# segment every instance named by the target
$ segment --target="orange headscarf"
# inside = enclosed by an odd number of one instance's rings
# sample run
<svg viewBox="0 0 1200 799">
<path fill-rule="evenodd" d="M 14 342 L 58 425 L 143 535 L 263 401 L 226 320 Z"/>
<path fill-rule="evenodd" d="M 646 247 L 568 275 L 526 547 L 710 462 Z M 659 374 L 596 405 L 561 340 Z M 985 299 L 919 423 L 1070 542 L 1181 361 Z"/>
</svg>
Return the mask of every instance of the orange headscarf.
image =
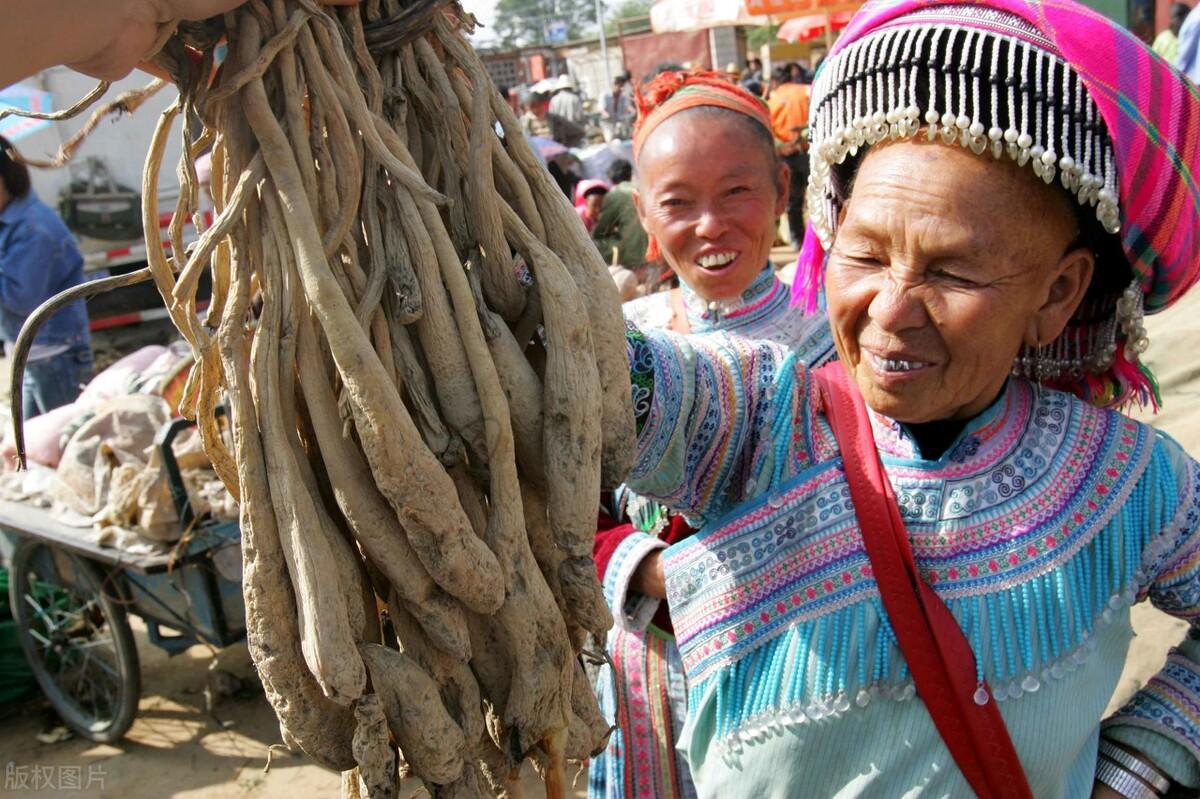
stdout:
<svg viewBox="0 0 1200 799">
<path fill-rule="evenodd" d="M 689 109 L 704 106 L 723 108 L 746 116 L 759 123 L 770 133 L 771 121 L 769 109 L 763 101 L 738 85 L 730 83 L 727 77 L 712 71 L 672 71 L 659 74 L 635 93 L 638 115 L 634 130 L 633 145 L 634 160 L 638 160 L 641 148 L 650 135 L 665 121 L 676 114 Z M 650 262 L 661 261 L 661 253 L 655 238 L 650 235 L 645 258 Z"/>
<path fill-rule="evenodd" d="M 760 123 L 770 133 L 771 123 L 769 109 L 763 101 L 741 87 L 731 83 L 720 73 L 710 71 L 674 72 L 662 72 L 635 93 L 638 115 L 634 131 L 633 146 L 635 161 L 644 142 L 657 127 L 672 116 L 682 111 L 701 106 L 717 107 L 743 114 Z"/>
</svg>

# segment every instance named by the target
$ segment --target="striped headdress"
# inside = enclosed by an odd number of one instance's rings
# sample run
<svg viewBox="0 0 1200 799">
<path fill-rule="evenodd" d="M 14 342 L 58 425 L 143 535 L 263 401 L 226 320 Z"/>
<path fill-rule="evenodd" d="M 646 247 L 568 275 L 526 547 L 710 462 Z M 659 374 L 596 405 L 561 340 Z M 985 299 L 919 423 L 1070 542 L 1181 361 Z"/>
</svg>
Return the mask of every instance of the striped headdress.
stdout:
<svg viewBox="0 0 1200 799">
<path fill-rule="evenodd" d="M 644 143 L 658 126 L 677 113 L 696 107 L 716 107 L 742 114 L 759 123 L 769 132 L 771 123 L 768 107 L 761 99 L 717 73 L 710 71 L 668 71 L 658 75 L 636 91 L 638 114 L 634 132 L 633 149 L 636 160 Z"/>
</svg>

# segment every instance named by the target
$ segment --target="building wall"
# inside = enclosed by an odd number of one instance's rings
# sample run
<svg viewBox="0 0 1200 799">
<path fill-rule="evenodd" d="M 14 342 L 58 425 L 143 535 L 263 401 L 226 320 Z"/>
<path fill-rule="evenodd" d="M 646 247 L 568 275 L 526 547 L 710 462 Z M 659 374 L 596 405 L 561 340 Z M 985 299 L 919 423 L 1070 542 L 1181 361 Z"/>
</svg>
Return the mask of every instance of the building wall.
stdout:
<svg viewBox="0 0 1200 799">
<path fill-rule="evenodd" d="M 640 34 L 620 37 L 626 68 L 636 83 L 640 83 L 652 77 L 658 64 L 666 62 L 680 64 L 691 61 L 704 70 L 713 68 L 707 30 L 686 33 Z"/>
<path fill-rule="evenodd" d="M 566 71 L 566 64 L 552 48 L 530 47 L 509 51 L 480 53 L 480 57 L 497 87 L 511 88 L 523 84 L 531 84 L 548 77 L 554 77 Z"/>
<path fill-rule="evenodd" d="M 492 56 L 483 56 L 482 60 L 489 73 L 494 84 L 499 87 L 511 87 L 524 83 L 526 79 L 523 62 L 517 53 L 507 53 L 502 55 Z"/>
<path fill-rule="evenodd" d="M 740 68 L 745 67 L 744 36 L 739 35 L 739 29 L 733 26 L 724 26 L 709 29 L 709 43 L 713 68 L 719 70 L 723 69 L 731 62 Z"/>
<path fill-rule="evenodd" d="M 623 50 L 615 39 L 607 42 L 608 64 L 607 75 L 598 41 L 565 48 L 559 52 L 567 64 L 567 71 L 575 80 L 584 99 L 596 101 L 610 88 L 612 79 L 624 72 Z"/>
</svg>

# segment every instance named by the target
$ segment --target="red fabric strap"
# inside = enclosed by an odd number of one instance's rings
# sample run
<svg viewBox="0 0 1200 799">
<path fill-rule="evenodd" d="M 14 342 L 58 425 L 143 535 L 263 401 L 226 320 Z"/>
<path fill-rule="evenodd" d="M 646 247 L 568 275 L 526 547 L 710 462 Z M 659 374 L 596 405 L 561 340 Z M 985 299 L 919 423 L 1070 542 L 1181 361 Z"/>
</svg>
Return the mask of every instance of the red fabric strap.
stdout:
<svg viewBox="0 0 1200 799">
<path fill-rule="evenodd" d="M 974 654 L 955 617 L 932 588 L 920 577 L 892 487 L 879 459 L 865 404 L 842 364 L 833 363 L 812 372 L 822 392 L 826 413 L 838 442 L 851 495 L 865 546 L 886 612 L 919 694 L 946 746 L 975 793 L 983 799 L 1018 799 L 1033 796 L 995 699 L 979 706 L 973 698 L 978 687 Z"/>
</svg>

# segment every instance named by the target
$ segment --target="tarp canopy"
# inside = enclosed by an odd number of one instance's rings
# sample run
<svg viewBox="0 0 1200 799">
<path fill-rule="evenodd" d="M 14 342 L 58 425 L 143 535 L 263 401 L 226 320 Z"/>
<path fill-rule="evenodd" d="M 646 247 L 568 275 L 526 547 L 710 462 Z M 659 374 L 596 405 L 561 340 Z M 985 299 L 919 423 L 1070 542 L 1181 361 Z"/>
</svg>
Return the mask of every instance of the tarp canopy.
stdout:
<svg viewBox="0 0 1200 799">
<path fill-rule="evenodd" d="M 683 32 L 702 30 L 714 27 L 729 26 L 752 26 L 764 24 L 764 20 L 755 18 L 753 14 L 747 12 L 744 0 L 659 0 L 650 8 L 651 26 L 654 33 Z"/>
<path fill-rule="evenodd" d="M 817 12 L 850 6 L 856 7 L 862 3 L 843 0 L 745 0 L 746 13 L 752 16 L 770 15 L 775 16 L 792 16 L 809 12 Z"/>
<path fill-rule="evenodd" d="M 654 33 L 697 31 L 720 26 L 759 26 L 796 16 L 819 17 L 823 26 L 826 13 L 831 13 L 839 20 L 845 17 L 847 23 L 840 24 L 835 21 L 833 30 L 837 31 L 845 27 L 854 10 L 861 4 L 860 0 L 656 0 L 650 11 L 651 25 Z M 808 38 L 815 38 L 825 32 L 822 26 L 821 31 Z M 805 39 L 791 39 L 788 41 L 802 41 Z"/>
<path fill-rule="evenodd" d="M 823 14 L 813 14 L 789 19 L 779 28 L 777 35 L 779 39 L 789 42 L 800 42 L 816 39 L 826 34 L 827 27 L 831 27 L 832 31 L 839 31 L 847 27 L 853 15 L 853 11 L 841 11 L 831 15 Z"/>
</svg>

